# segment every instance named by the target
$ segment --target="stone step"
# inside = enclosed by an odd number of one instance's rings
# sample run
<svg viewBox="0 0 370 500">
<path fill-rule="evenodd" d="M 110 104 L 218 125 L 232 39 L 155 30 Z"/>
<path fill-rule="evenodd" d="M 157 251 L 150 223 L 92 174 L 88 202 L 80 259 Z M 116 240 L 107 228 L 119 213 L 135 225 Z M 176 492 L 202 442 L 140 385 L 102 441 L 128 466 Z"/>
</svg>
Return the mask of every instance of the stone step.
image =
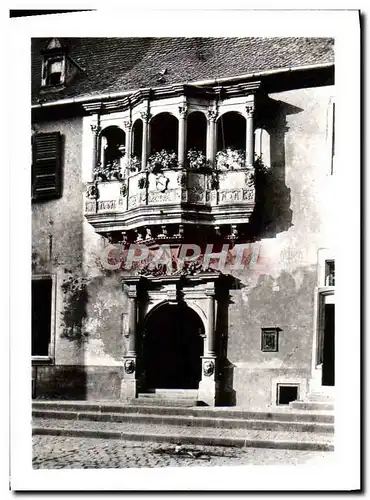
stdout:
<svg viewBox="0 0 370 500">
<path fill-rule="evenodd" d="M 153 424 L 160 425 L 182 425 L 190 427 L 205 427 L 229 429 L 247 429 L 277 431 L 284 430 L 288 431 L 301 432 L 334 433 L 334 426 L 330 423 L 284 421 L 264 419 L 244 419 L 213 417 L 198 417 L 178 415 L 164 415 L 132 413 L 91 412 L 40 410 L 34 409 L 32 413 L 34 418 L 42 418 L 64 420 L 86 420 L 94 422 L 132 422 Z"/>
<path fill-rule="evenodd" d="M 145 394 L 147 395 L 142 395 L 137 398 L 131 400 L 131 404 L 146 405 L 162 406 L 175 407 L 191 407 L 202 406 L 202 402 L 198 401 L 197 399 L 183 398 L 165 398 L 165 396 L 159 397 L 157 395 L 153 395 Z"/>
<path fill-rule="evenodd" d="M 198 389 L 154 389 L 145 393 L 141 393 L 137 396 L 157 397 L 172 398 L 172 397 L 177 398 L 184 398 L 182 399 L 188 398 L 196 400 L 198 396 Z"/>
<path fill-rule="evenodd" d="M 98 422 L 33 418 L 33 434 L 93 437 L 143 441 L 209 445 L 226 446 L 251 447 L 328 451 L 333 451 L 334 447 L 333 436 L 329 434 L 305 433 L 299 432 L 233 429 L 201 427 L 193 427 L 173 425 L 161 425 L 132 422 L 119 423 L 115 422 Z"/>
<path fill-rule="evenodd" d="M 311 393 L 307 394 L 307 396 L 306 400 L 314 402 L 329 402 L 334 404 L 335 400 L 335 398 L 334 393 L 333 393 L 313 392 L 315 393 Z"/>
<path fill-rule="evenodd" d="M 334 411 L 334 403 L 318 401 L 311 401 L 305 400 L 307 401 L 294 401 L 289 404 L 290 408 L 297 409 L 311 411 Z"/>
<path fill-rule="evenodd" d="M 184 400 L 186 399 L 192 401 L 197 401 L 198 398 L 197 393 L 190 393 L 188 394 L 184 393 L 184 394 L 180 393 L 176 394 L 177 393 L 167 393 L 163 392 L 159 393 L 155 392 L 156 393 L 139 393 L 137 398 L 134 399 L 140 399 L 144 398 L 149 399 L 162 399 L 171 401 L 179 399 Z"/>
<path fill-rule="evenodd" d="M 119 402 L 98 402 L 76 401 L 40 400 L 34 400 L 32 406 L 33 410 L 41 410 L 90 412 L 132 414 L 148 414 L 166 416 L 172 415 L 215 418 L 269 420 L 274 421 L 334 423 L 334 414 L 329 411 L 311 411 L 289 408 L 274 409 L 274 411 L 254 411 L 232 407 L 181 407 L 148 405 L 126 404 Z"/>
</svg>

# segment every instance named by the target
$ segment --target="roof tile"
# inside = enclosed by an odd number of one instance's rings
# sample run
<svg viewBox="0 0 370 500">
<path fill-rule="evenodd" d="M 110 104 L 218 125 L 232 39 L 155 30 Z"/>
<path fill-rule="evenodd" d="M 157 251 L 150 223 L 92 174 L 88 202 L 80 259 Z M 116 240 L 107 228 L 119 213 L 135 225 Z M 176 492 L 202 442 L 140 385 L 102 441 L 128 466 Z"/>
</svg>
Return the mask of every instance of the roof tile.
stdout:
<svg viewBox="0 0 370 500">
<path fill-rule="evenodd" d="M 66 88 L 58 92 L 42 93 L 42 99 L 46 101 L 95 95 L 177 83 L 234 76 L 260 71 L 325 63 L 332 63 L 334 59 L 334 40 L 329 38 L 182 38 L 60 38 L 61 43 L 68 47 L 70 55 L 85 71 Z M 46 47 L 49 39 L 33 38 L 32 43 L 32 100 L 36 103 L 40 96 L 41 70 L 42 57 L 40 51 Z M 165 70 L 164 81 L 158 81 L 160 72 Z"/>
</svg>

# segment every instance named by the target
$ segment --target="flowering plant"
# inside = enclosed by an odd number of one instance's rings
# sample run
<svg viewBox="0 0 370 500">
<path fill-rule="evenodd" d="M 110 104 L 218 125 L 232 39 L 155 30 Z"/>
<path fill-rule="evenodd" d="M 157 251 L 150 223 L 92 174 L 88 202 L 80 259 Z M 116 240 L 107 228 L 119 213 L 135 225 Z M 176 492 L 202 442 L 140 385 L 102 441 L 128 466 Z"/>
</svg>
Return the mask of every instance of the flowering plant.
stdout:
<svg viewBox="0 0 370 500">
<path fill-rule="evenodd" d="M 207 166 L 206 158 L 202 151 L 199 151 L 195 149 L 190 149 L 187 153 L 188 167 L 191 169 L 201 169 Z"/>
<path fill-rule="evenodd" d="M 113 160 L 105 163 L 96 165 L 94 172 L 94 178 L 98 178 L 102 181 L 119 180 L 122 178 L 120 162 L 117 158 L 117 160 Z"/>
<path fill-rule="evenodd" d="M 216 153 L 216 165 L 219 170 L 234 170 L 242 168 L 245 166 L 245 150 L 238 150 L 230 148 L 226 148 L 225 150 L 220 151 Z"/>
<path fill-rule="evenodd" d="M 137 156 L 133 155 L 129 156 L 131 157 L 126 156 L 126 157 L 124 165 L 125 170 L 129 170 L 131 172 L 135 172 L 139 171 L 141 166 L 141 162 L 139 158 Z"/>
<path fill-rule="evenodd" d="M 155 152 L 149 157 L 147 167 L 147 171 L 151 173 L 157 173 L 164 169 L 173 169 L 177 168 L 178 164 L 178 159 L 176 153 L 172 151 L 167 151 L 163 149 L 159 152 Z"/>
</svg>

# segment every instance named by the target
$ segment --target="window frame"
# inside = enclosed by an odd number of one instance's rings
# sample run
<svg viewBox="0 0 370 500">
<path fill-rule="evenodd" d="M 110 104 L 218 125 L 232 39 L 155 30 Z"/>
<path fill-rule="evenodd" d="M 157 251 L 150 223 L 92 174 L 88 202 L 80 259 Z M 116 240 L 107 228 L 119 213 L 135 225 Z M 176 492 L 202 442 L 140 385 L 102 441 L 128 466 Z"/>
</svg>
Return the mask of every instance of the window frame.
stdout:
<svg viewBox="0 0 370 500">
<path fill-rule="evenodd" d="M 325 286 L 326 272 L 326 266 L 328 261 L 333 261 L 335 266 L 336 259 L 333 250 L 326 248 L 318 249 L 317 272 L 317 284 L 314 293 L 314 321 L 312 361 L 312 378 L 318 381 L 321 381 L 321 375 L 323 350 L 325 318 L 325 303 L 330 300 L 331 303 L 335 302 L 335 286 Z"/>
<path fill-rule="evenodd" d="M 42 69 L 41 88 L 45 89 L 50 88 L 59 88 L 65 84 L 66 78 L 66 57 L 64 53 L 60 53 L 49 55 L 45 55 L 43 62 Z M 53 63 L 61 61 L 62 67 L 60 82 L 58 83 L 48 83 L 48 79 L 52 73 L 50 73 L 50 69 Z"/>
</svg>

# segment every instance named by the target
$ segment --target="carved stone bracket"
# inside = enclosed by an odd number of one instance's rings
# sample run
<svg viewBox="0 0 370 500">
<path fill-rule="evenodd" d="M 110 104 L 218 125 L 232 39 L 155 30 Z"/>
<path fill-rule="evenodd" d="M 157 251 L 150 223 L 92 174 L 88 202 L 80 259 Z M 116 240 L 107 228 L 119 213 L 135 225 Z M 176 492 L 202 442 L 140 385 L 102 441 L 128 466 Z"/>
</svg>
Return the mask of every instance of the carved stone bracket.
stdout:
<svg viewBox="0 0 370 500">
<path fill-rule="evenodd" d="M 126 285 L 126 292 L 128 297 L 132 299 L 137 298 L 137 286 L 134 284 L 129 284 L 131 285 Z"/>
<path fill-rule="evenodd" d="M 130 130 L 132 128 L 132 124 L 133 125 L 131 120 L 127 120 L 125 121 L 124 122 L 124 126 L 126 130 Z"/>
</svg>

